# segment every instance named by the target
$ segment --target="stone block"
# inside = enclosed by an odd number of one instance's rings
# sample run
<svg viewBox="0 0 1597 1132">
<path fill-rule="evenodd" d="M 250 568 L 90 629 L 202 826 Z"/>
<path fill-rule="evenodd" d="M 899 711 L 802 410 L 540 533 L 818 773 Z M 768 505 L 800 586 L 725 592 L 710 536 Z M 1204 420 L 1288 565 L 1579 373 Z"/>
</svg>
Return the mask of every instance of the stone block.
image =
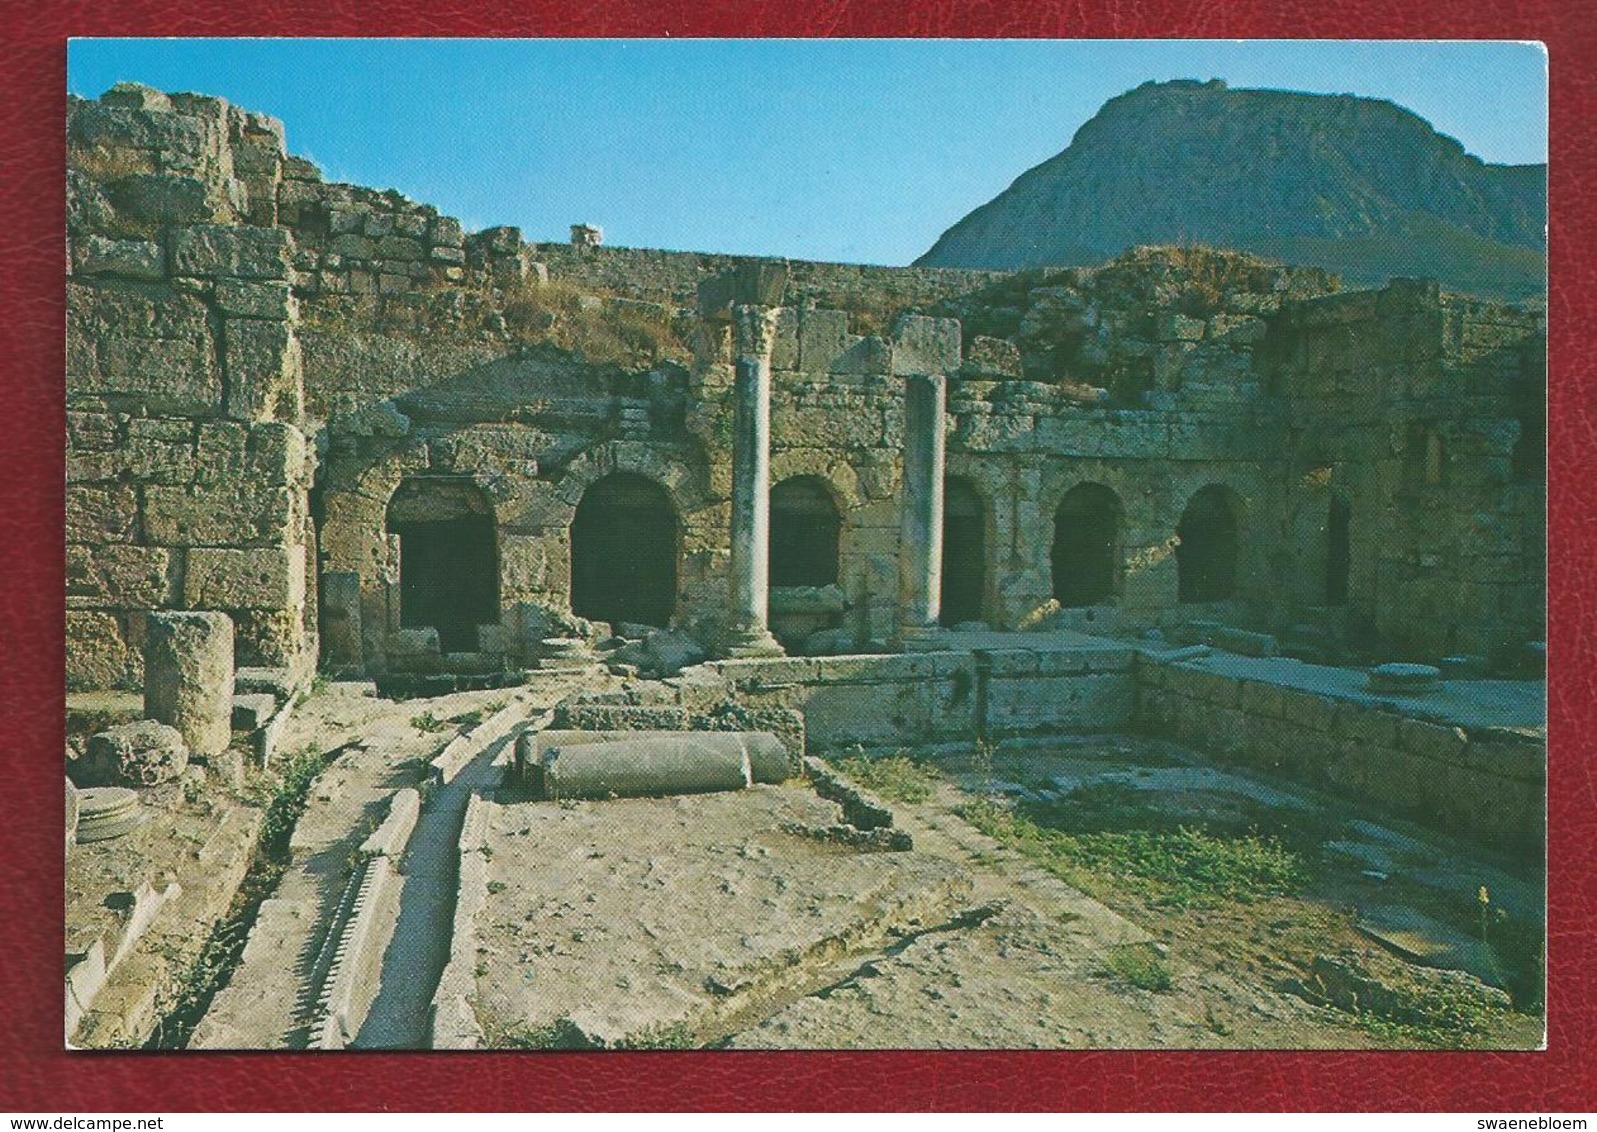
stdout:
<svg viewBox="0 0 1597 1132">
<path fill-rule="evenodd" d="M 99 378 L 80 383 L 70 373 L 68 389 L 133 398 L 149 412 L 201 415 L 214 411 L 221 398 L 221 378 L 211 355 L 209 338 L 157 338 L 113 333 L 99 341 Z"/>
<path fill-rule="evenodd" d="M 148 618 L 144 652 L 145 668 L 145 713 L 149 717 L 178 729 L 193 754 L 214 755 L 226 749 L 231 739 L 232 702 L 234 693 L 234 625 L 226 614 L 215 612 L 153 613 Z"/>
<path fill-rule="evenodd" d="M 1158 457 L 1164 455 L 1169 442 L 1168 422 L 1164 414 L 1129 410 L 1087 411 L 1072 406 L 1036 418 L 1037 442 L 1050 451 L 1077 457 Z"/>
<path fill-rule="evenodd" d="M 242 479 L 227 479 L 212 483 L 197 483 L 181 486 L 151 484 L 144 488 L 144 531 L 146 540 L 154 545 L 169 546 L 217 545 L 248 546 L 283 544 L 295 536 L 295 508 L 288 487 Z M 76 541 L 101 541 L 87 537 L 78 537 Z"/>
<path fill-rule="evenodd" d="M 356 572 L 328 571 L 321 574 L 317 593 L 320 616 L 320 643 L 323 657 L 328 666 L 360 668 L 364 662 L 360 576 Z"/>
<path fill-rule="evenodd" d="M 1436 761 L 1456 767 L 1462 764 L 1468 737 L 1461 728 L 1414 719 L 1403 718 L 1398 721 L 1397 736 L 1399 749 L 1419 757 Z"/>
<path fill-rule="evenodd" d="M 327 252 L 341 257 L 346 260 L 359 261 L 368 261 L 376 256 L 376 243 L 368 237 L 352 232 L 347 232 L 334 237 L 327 245 Z"/>
<path fill-rule="evenodd" d="M 1211 705 L 1207 713 L 1207 739 L 1204 745 L 1217 756 L 1234 761 L 1248 761 L 1252 753 L 1250 745 L 1250 717 L 1240 709 Z"/>
<path fill-rule="evenodd" d="M 420 628 L 408 628 L 388 633 L 384 641 L 384 652 L 391 671 L 421 673 L 439 671 L 442 661 L 437 631 L 432 627 Z"/>
<path fill-rule="evenodd" d="M 284 282 L 262 282 L 226 279 L 218 281 L 214 294 L 217 307 L 224 315 L 239 318 L 278 320 L 288 320 L 296 314 L 288 283 Z"/>
<path fill-rule="evenodd" d="M 876 684 L 831 684 L 812 689 L 803 707 L 809 741 L 814 749 L 826 749 L 858 743 L 865 746 L 886 746 L 930 739 L 938 732 L 951 738 L 967 738 L 974 733 L 974 718 L 967 713 L 953 719 L 937 710 L 949 689 L 921 683 L 893 682 Z"/>
<path fill-rule="evenodd" d="M 255 731 L 261 728 L 275 715 L 278 705 L 277 697 L 267 693 L 235 693 L 232 703 L 232 728 L 236 731 Z"/>
<path fill-rule="evenodd" d="M 165 278 L 166 262 L 163 245 L 153 241 L 109 239 L 95 234 L 72 241 L 73 272 L 78 275 L 110 276 L 145 281 L 159 281 Z"/>
<path fill-rule="evenodd" d="M 447 216 L 437 216 L 432 218 L 430 232 L 431 244 L 459 249 L 464 243 L 464 233 L 460 220 Z"/>
<path fill-rule="evenodd" d="M 1270 634 L 1247 631 L 1230 626 L 1221 626 L 1214 633 L 1211 643 L 1216 647 L 1241 655 L 1253 657 L 1273 657 L 1279 652 L 1276 638 Z"/>
<path fill-rule="evenodd" d="M 216 609 L 291 609 L 303 603 L 305 595 L 305 553 L 297 546 L 239 549 L 195 548 L 188 550 L 183 587 L 184 603 L 191 608 Z"/>
<path fill-rule="evenodd" d="M 987 705 L 987 725 L 992 732 L 1015 733 L 1050 731 L 1080 732 L 1121 729 L 1131 720 L 1134 696 L 1134 683 L 1128 674 L 1118 675 L 1079 675 L 1022 679 L 994 679 L 989 686 Z"/>
<path fill-rule="evenodd" d="M 1547 751 L 1545 737 L 1493 729 L 1470 731 L 1468 744 L 1462 759 L 1467 765 L 1500 777 L 1525 781 L 1546 782 Z"/>
<path fill-rule="evenodd" d="M 789 271 L 788 262 L 780 260 L 748 260 L 701 282 L 697 289 L 698 309 L 704 317 L 718 320 L 728 318 L 734 306 L 745 305 L 776 307 L 781 305 L 786 288 Z"/>
<path fill-rule="evenodd" d="M 1205 326 L 1203 320 L 1172 312 L 1164 312 L 1157 316 L 1155 326 L 1155 339 L 1161 342 L 1194 341 L 1201 340 L 1204 334 Z"/>
<path fill-rule="evenodd" d="M 859 336 L 849 335 L 841 352 L 832 361 L 828 372 L 849 375 L 886 375 L 893 372 L 893 346 L 887 339 L 877 336 Z"/>
<path fill-rule="evenodd" d="M 226 219 L 213 204 L 206 182 L 197 177 L 168 173 L 135 173 L 106 184 L 103 191 L 121 216 L 138 226 L 188 225 Z"/>
<path fill-rule="evenodd" d="M 121 417 L 110 413 L 68 411 L 66 415 L 67 429 L 67 447 L 70 452 L 97 452 L 113 450 L 118 446 Z"/>
<path fill-rule="evenodd" d="M 138 521 L 138 506 L 137 489 L 131 483 L 104 485 L 68 484 L 65 494 L 65 531 L 67 542 L 83 544 L 128 543 L 133 541 Z"/>
<path fill-rule="evenodd" d="M 1369 748 L 1396 749 L 1398 717 L 1391 713 L 1351 703 L 1340 703 L 1336 711 L 1334 733 L 1340 739 L 1348 743 L 1361 744 Z"/>
<path fill-rule="evenodd" d="M 1286 718 L 1285 703 L 1279 686 L 1267 683 L 1254 681 L 1243 681 L 1241 689 L 1241 706 L 1244 711 L 1252 715 L 1275 719 Z"/>
<path fill-rule="evenodd" d="M 1176 665 L 1169 670 L 1172 687 L 1191 698 L 1233 708 L 1241 705 L 1241 682 L 1228 676 L 1199 669 Z"/>
<path fill-rule="evenodd" d="M 68 122 L 68 164 L 103 180 L 135 172 L 158 173 L 164 168 L 200 166 L 215 151 L 217 138 L 209 124 L 196 118 L 137 107 L 106 105 L 102 103 L 80 103 L 73 107 Z"/>
<path fill-rule="evenodd" d="M 774 325 L 771 366 L 776 372 L 797 371 L 800 367 L 799 328 L 800 312 L 797 308 L 783 307 L 777 311 Z"/>
<path fill-rule="evenodd" d="M 388 235 L 378 241 L 376 251 L 377 257 L 385 260 L 414 261 L 426 258 L 427 250 L 421 243 L 414 239 L 399 235 Z"/>
<path fill-rule="evenodd" d="M 117 616 L 105 611 L 67 609 L 65 616 L 65 662 L 67 687 L 72 690 L 103 689 L 124 686 L 137 677 L 136 657 L 130 657 L 127 642 Z"/>
<path fill-rule="evenodd" d="M 173 274 L 207 277 L 232 277 L 248 279 L 282 280 L 287 278 L 292 238 L 282 229 L 226 226 L 197 225 L 173 231 L 170 251 Z"/>
<path fill-rule="evenodd" d="M 799 370 L 810 375 L 829 372 L 837 358 L 843 353 L 848 335 L 848 315 L 842 311 L 811 309 L 802 309 L 799 316 Z"/>
<path fill-rule="evenodd" d="M 958 320 L 905 314 L 896 320 L 892 329 L 891 367 L 894 374 L 903 375 L 935 374 L 944 376 L 958 373 L 961 362 L 961 328 Z"/>
<path fill-rule="evenodd" d="M 265 421 L 275 418 L 298 419 L 302 411 L 303 392 L 302 373 L 298 343 L 288 324 L 274 321 L 230 318 L 223 325 L 224 356 L 227 378 L 227 414 L 236 420 Z"/>
<path fill-rule="evenodd" d="M 66 557 L 66 588 L 68 597 L 81 597 L 108 608 L 137 609 L 158 608 L 171 604 L 173 595 L 171 551 L 163 548 L 112 544 L 94 546 L 68 545 Z"/>
<path fill-rule="evenodd" d="M 964 354 L 961 371 L 967 376 L 989 378 L 1019 378 L 1023 374 L 1021 354 L 1018 346 L 1005 339 L 983 336 L 975 336 Z"/>
<path fill-rule="evenodd" d="M 142 720 L 102 731 L 89 738 L 84 756 L 72 768 L 78 787 L 128 786 L 139 787 L 156 786 L 177 779 L 187 769 L 189 753 L 182 734 L 175 728 L 150 720 Z"/>
<path fill-rule="evenodd" d="M 1278 697 L 1281 707 L 1282 718 L 1293 720 L 1301 726 L 1320 733 L 1330 733 L 1333 729 L 1337 702 L 1327 697 L 1303 690 L 1283 687 L 1278 689 Z"/>
<path fill-rule="evenodd" d="M 289 155 L 284 158 L 283 177 L 294 180 L 314 183 L 323 181 L 321 170 L 310 160 L 300 157 Z"/>
</svg>

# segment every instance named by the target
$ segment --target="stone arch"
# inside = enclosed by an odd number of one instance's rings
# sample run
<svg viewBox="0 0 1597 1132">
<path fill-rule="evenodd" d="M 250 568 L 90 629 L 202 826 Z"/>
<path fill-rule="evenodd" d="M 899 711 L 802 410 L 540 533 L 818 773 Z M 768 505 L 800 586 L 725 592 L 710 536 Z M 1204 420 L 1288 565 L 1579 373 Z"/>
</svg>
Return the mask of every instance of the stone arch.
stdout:
<svg viewBox="0 0 1597 1132">
<path fill-rule="evenodd" d="M 1051 561 L 1054 598 L 1064 607 L 1079 607 L 1112 602 L 1118 595 L 1122 577 L 1124 512 L 1120 497 L 1110 488 L 1100 483 L 1082 483 L 1072 488 L 1062 499 L 1055 513 Z"/>
<path fill-rule="evenodd" d="M 1189 500 L 1178 524 L 1176 554 L 1178 578 L 1178 602 L 1183 603 L 1200 603 L 1227 600 L 1235 596 L 1242 518 L 1241 500 L 1233 490 L 1223 485 L 1211 484 L 1197 490 Z"/>
<path fill-rule="evenodd" d="M 940 619 L 945 627 L 984 619 L 987 612 L 991 515 L 987 500 L 970 477 L 949 475 L 944 482 L 944 513 Z"/>
<path fill-rule="evenodd" d="M 437 631 L 442 652 L 476 652 L 478 626 L 499 621 L 497 532 L 492 501 L 470 477 L 420 474 L 402 478 L 388 499 L 383 528 L 391 542 L 397 542 L 399 622 L 401 628 L 431 627 Z"/>
<path fill-rule="evenodd" d="M 842 519 L 833 487 L 825 478 L 815 475 L 796 475 L 773 484 L 770 493 L 769 577 L 771 587 L 819 587 L 838 583 L 840 575 L 840 542 Z"/>
<path fill-rule="evenodd" d="M 834 505 L 840 514 L 844 515 L 864 505 L 866 500 L 860 481 L 860 474 L 853 465 L 834 454 L 814 449 L 792 449 L 772 453 L 769 481 L 774 484 L 801 477 L 819 480 L 832 499 Z"/>
<path fill-rule="evenodd" d="M 575 508 L 570 527 L 570 602 L 573 613 L 595 621 L 666 626 L 676 608 L 681 530 L 680 516 L 668 492 L 658 482 L 633 472 L 614 471 L 597 479 L 587 487 Z"/>
<path fill-rule="evenodd" d="M 574 518 L 575 511 L 587 490 L 600 479 L 618 472 L 630 473 L 653 482 L 665 491 L 672 505 L 679 514 L 689 514 L 703 508 L 708 502 L 702 480 L 688 464 L 677 458 L 643 445 L 633 443 L 609 442 L 585 450 L 570 461 L 555 493 L 559 506 L 566 509 L 560 524 L 569 525 Z"/>
</svg>

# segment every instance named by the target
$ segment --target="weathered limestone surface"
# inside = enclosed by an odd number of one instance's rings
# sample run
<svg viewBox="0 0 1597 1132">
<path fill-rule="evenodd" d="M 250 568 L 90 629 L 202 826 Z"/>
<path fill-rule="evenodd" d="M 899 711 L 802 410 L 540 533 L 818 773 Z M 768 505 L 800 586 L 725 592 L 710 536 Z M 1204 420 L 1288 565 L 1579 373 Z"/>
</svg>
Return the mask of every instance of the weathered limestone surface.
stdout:
<svg viewBox="0 0 1597 1132">
<path fill-rule="evenodd" d="M 174 780 L 187 768 L 189 751 L 182 733 L 175 728 L 152 720 L 142 720 L 109 729 L 91 736 L 84 756 L 72 768 L 79 786 L 153 786 Z"/>
<path fill-rule="evenodd" d="M 781 649 L 768 629 L 770 489 L 770 356 L 776 319 L 770 310 L 742 304 L 733 310 L 735 351 L 734 412 L 732 450 L 732 504 L 730 530 L 730 562 L 728 654 L 744 656 L 780 654 Z"/>
<path fill-rule="evenodd" d="M 192 752 L 203 755 L 221 754 L 230 743 L 234 680 L 233 624 L 226 614 L 212 612 L 158 613 L 149 618 L 145 651 L 144 709 L 149 717 L 177 729 Z"/>
<path fill-rule="evenodd" d="M 943 547 L 943 492 L 945 461 L 945 422 L 944 403 L 946 380 L 941 372 L 914 373 L 905 378 L 905 464 L 902 494 L 898 604 L 903 633 L 923 632 L 936 626 L 939 621 Z M 917 364 L 946 366 L 948 360 L 957 360 L 957 331 L 954 335 L 953 356 L 929 357 Z"/>
<path fill-rule="evenodd" d="M 1543 322 L 1539 313 L 1452 297 L 1419 280 L 1344 295 L 1326 274 L 1207 249 L 1137 249 L 1101 267 L 1003 274 L 796 263 L 610 247 L 527 245 L 513 227 L 466 233 L 458 221 L 395 194 L 324 181 L 311 163 L 287 155 L 281 125 L 216 99 L 129 88 L 69 107 L 68 480 L 70 683 L 137 686 L 145 612 L 203 605 L 235 616 L 239 662 L 309 669 L 320 620 L 344 635 L 339 662 L 381 672 L 397 613 L 398 564 L 384 530 L 387 501 L 406 476 L 467 477 L 489 500 L 496 526 L 499 620 L 487 637 L 520 663 L 531 660 L 550 620 L 569 616 L 573 515 L 589 485 L 615 471 L 646 477 L 669 495 L 679 534 L 675 628 L 718 642 L 734 620 L 765 629 L 749 530 L 762 506 L 735 471 L 739 372 L 764 359 L 770 484 L 802 475 L 820 482 L 838 510 L 837 609 L 815 648 L 856 650 L 885 642 L 941 595 L 925 570 L 910 595 L 900 594 L 899 563 L 928 561 L 901 520 L 920 473 L 907 476 L 905 376 L 946 376 L 946 472 L 979 499 L 984 546 L 982 616 L 1002 629 L 1037 622 L 1054 596 L 1055 515 L 1073 488 L 1099 484 L 1119 501 L 1112 604 L 1122 631 L 1207 618 L 1280 639 L 1305 626 L 1333 643 L 1377 638 L 1392 656 L 1508 655 L 1544 635 Z M 1236 591 L 1224 603 L 1179 603 L 1176 531 L 1189 499 L 1211 484 L 1227 489 L 1236 506 Z M 548 321 L 581 317 L 604 329 L 647 325 L 694 348 L 614 366 L 525 339 Z M 1328 595 L 1328 511 L 1338 499 L 1350 507 L 1345 597 Z M 721 320 L 732 301 L 757 299 L 769 314 L 758 352 Z M 309 524 L 313 423 L 324 421 L 322 529 Z M 358 577 L 359 602 L 337 597 L 317 610 L 317 568 Z M 581 291 L 570 312 L 539 304 L 545 282 Z M 695 312 L 701 283 L 730 279 L 707 316 Z"/>
</svg>

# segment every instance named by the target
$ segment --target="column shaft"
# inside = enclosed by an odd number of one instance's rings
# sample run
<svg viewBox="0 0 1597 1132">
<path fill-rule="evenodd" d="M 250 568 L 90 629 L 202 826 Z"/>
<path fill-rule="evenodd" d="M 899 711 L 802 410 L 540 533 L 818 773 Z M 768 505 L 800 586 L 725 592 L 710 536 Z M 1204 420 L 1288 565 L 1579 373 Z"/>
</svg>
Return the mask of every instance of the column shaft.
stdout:
<svg viewBox="0 0 1597 1132">
<path fill-rule="evenodd" d="M 729 601 L 729 632 L 726 651 L 733 656 L 779 655 L 782 650 L 768 630 L 769 552 L 769 449 L 771 378 L 770 355 L 774 334 L 775 310 L 750 306 L 734 307 L 734 404 L 730 538 Z"/>
<path fill-rule="evenodd" d="M 943 532 L 943 486 L 945 466 L 945 378 L 941 375 L 910 375 L 905 380 L 905 441 L 899 564 L 899 624 L 902 633 L 910 634 L 935 628 L 939 622 Z"/>
</svg>

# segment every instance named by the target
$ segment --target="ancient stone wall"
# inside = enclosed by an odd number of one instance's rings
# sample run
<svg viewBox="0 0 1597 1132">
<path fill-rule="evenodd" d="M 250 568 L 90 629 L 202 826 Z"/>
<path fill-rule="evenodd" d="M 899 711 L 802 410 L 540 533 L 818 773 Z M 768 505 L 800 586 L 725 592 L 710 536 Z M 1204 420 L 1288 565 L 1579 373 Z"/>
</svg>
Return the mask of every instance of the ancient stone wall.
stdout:
<svg viewBox="0 0 1597 1132">
<path fill-rule="evenodd" d="M 386 512 L 401 483 L 434 480 L 470 484 L 492 519 L 496 622 L 482 628 L 478 651 L 523 660 L 570 616 L 572 523 L 589 487 L 619 471 L 657 484 L 675 513 L 675 624 L 710 640 L 725 620 L 730 511 L 732 353 L 729 328 L 686 307 L 697 284 L 741 259 L 684 253 L 524 244 L 514 228 L 465 233 L 458 221 L 392 193 L 324 182 L 311 163 L 286 155 L 279 125 L 212 99 L 124 87 L 70 109 L 69 498 L 70 653 L 75 684 L 137 683 L 143 612 L 159 608 L 223 608 L 237 617 L 241 663 L 300 664 L 314 651 L 317 579 L 330 577 L 343 665 L 382 670 L 398 616 L 399 566 Z M 1057 589 L 1055 515 L 1085 491 L 1114 512 L 1112 578 L 1069 623 L 1099 630 L 1217 619 L 1280 631 L 1301 623 L 1421 655 L 1490 651 L 1541 635 L 1542 479 L 1536 459 L 1546 341 L 1534 314 L 1439 296 L 1423 283 L 1342 295 L 1326 273 L 1192 248 L 1135 250 L 1101 268 L 992 274 L 793 263 L 773 346 L 771 483 L 803 481 L 821 492 L 839 522 L 835 584 L 776 588 L 772 615 L 831 634 L 829 648 L 879 647 L 894 635 L 906 375 L 928 372 L 948 377 L 948 473 L 974 503 L 983 546 L 979 619 L 1007 629 L 1047 616 Z M 1235 530 L 1234 583 L 1221 594 L 1181 594 L 1177 530 L 1199 494 L 1223 499 Z M 618 332 L 619 354 L 539 342 L 565 318 Z M 1329 594 L 1331 500 L 1348 507 L 1345 597 Z"/>
<path fill-rule="evenodd" d="M 1007 273 L 933 268 L 912 268 L 791 261 L 787 299 L 795 305 L 868 312 L 874 329 L 884 329 L 891 316 L 903 311 L 924 309 L 992 285 Z M 755 257 L 610 246 L 580 249 L 569 244 L 537 243 L 530 245 L 528 256 L 545 266 L 548 275 L 592 290 L 653 301 L 670 301 L 682 306 L 692 305 L 699 284 Z"/>
<path fill-rule="evenodd" d="M 1143 657 L 1138 662 L 1136 721 L 1140 726 L 1198 747 L 1218 757 L 1291 777 L 1390 809 L 1456 834 L 1540 852 L 1544 831 L 1546 778 L 1544 734 L 1498 727 L 1467 727 L 1418 717 L 1414 704 L 1402 709 L 1367 696 L 1341 698 Z"/>
<path fill-rule="evenodd" d="M 165 609 L 217 610 L 235 619 L 237 662 L 307 672 L 315 658 L 314 539 L 306 503 L 313 461 L 303 430 L 303 381 L 295 330 L 298 310 L 289 284 L 294 242 L 284 231 L 247 225 L 274 191 L 263 167 L 283 160 L 279 125 L 209 98 L 116 87 L 96 103 L 72 102 L 68 120 L 69 252 L 67 295 L 67 679 L 72 687 L 138 686 L 142 676 L 141 648 L 147 612 Z"/>
<path fill-rule="evenodd" d="M 1317 299 L 1287 307 L 1262 349 L 1267 387 L 1284 402 L 1284 507 L 1274 568 L 1283 599 L 1304 608 L 1323 606 L 1327 516 L 1333 498 L 1350 506 L 1351 566 L 1344 612 L 1350 628 L 1415 655 L 1496 654 L 1545 634 L 1544 467 L 1522 451 L 1544 447 L 1545 325 L 1537 313 L 1438 294 L 1434 283 L 1395 281 L 1384 290 Z"/>
</svg>

